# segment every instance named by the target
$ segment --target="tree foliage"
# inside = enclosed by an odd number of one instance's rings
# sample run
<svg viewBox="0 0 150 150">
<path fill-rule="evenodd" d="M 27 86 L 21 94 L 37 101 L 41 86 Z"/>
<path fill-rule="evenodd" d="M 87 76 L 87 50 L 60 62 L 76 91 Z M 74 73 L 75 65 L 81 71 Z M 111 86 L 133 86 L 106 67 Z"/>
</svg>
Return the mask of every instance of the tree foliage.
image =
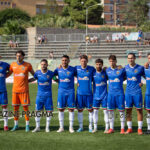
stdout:
<svg viewBox="0 0 150 150">
<path fill-rule="evenodd" d="M 8 20 L 22 20 L 28 22 L 26 21 L 30 21 L 30 16 L 25 12 L 19 9 L 6 9 L 2 11 L 0 11 L 0 27 L 4 25 Z"/>
<path fill-rule="evenodd" d="M 135 24 L 135 22 L 137 26 L 139 26 L 145 22 L 147 20 L 149 8 L 148 5 L 147 6 L 149 0 L 129 0 L 129 1 L 126 8 L 125 13 L 125 19 L 126 23 L 131 24 Z"/>
<path fill-rule="evenodd" d="M 64 7 L 62 15 L 65 16 L 71 16 L 71 18 L 78 22 L 83 23 L 87 22 L 86 21 L 86 9 L 88 8 L 88 24 L 102 24 L 103 20 L 101 17 L 101 15 L 103 11 L 103 10 L 102 6 L 99 6 L 97 5 L 96 4 L 100 3 L 100 0 L 63 0 L 68 4 Z M 90 8 L 88 7 L 91 6 L 92 6 L 94 7 L 90 7 Z M 92 5 L 96 5 L 95 6 Z"/>
<path fill-rule="evenodd" d="M 8 20 L 4 25 L 3 31 L 4 29 L 4 34 L 11 35 L 15 34 L 14 35 L 20 34 L 24 34 L 25 33 L 25 29 L 20 25 L 23 24 L 19 21 L 17 20 L 11 21 L 13 20 Z"/>
</svg>

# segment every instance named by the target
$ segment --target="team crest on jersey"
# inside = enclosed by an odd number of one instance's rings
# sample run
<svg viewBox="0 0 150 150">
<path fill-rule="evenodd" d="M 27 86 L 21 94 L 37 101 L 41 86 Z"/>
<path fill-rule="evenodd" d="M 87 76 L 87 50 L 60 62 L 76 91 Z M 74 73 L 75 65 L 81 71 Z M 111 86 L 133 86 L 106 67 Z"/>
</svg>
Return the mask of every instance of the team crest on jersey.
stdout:
<svg viewBox="0 0 150 150">
<path fill-rule="evenodd" d="M 136 69 L 133 71 L 136 73 L 139 71 Z"/>
<path fill-rule="evenodd" d="M 86 72 L 89 72 L 87 69 Z"/>
<path fill-rule="evenodd" d="M 48 74 L 47 76 L 48 80 L 50 76 Z"/>
<path fill-rule="evenodd" d="M 103 78 L 104 78 L 104 75 L 100 76 Z"/>
<path fill-rule="evenodd" d="M 120 72 L 118 71 L 116 72 L 117 76 Z"/>
<path fill-rule="evenodd" d="M 0 67 L 0 69 L 3 69 L 3 67 Z"/>
<path fill-rule="evenodd" d="M 67 72 L 67 75 L 71 74 L 69 73 L 71 72 Z"/>
<path fill-rule="evenodd" d="M 22 70 L 25 70 L 25 67 L 22 67 Z"/>
<path fill-rule="evenodd" d="M 28 100 L 24 100 L 24 103 L 28 102 L 26 101 Z"/>
</svg>

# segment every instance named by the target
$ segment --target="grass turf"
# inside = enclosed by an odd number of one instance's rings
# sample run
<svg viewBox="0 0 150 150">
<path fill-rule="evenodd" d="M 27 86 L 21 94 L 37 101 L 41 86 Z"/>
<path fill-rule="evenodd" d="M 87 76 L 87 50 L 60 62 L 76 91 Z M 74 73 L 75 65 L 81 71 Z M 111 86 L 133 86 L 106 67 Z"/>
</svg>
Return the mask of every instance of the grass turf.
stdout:
<svg viewBox="0 0 150 150">
<path fill-rule="evenodd" d="M 134 133 L 129 135 L 119 135 L 120 129 L 120 123 L 119 114 L 117 110 L 115 113 L 115 133 L 110 135 L 103 134 L 104 128 L 103 113 L 100 109 L 99 113 L 98 132 L 94 134 L 88 132 L 88 114 L 86 110 L 84 112 L 84 131 L 81 133 L 76 133 L 70 134 L 68 131 L 68 123 L 69 125 L 68 116 L 68 112 L 65 112 L 65 132 L 61 133 L 57 133 L 56 130 L 59 128 L 58 115 L 59 114 L 55 113 L 51 121 L 50 130 L 52 131 L 49 133 L 45 133 L 45 118 L 41 118 L 41 132 L 37 133 L 31 133 L 33 132 L 25 133 L 25 120 L 23 116 L 19 120 L 19 130 L 15 132 L 10 131 L 6 132 L 3 131 L 3 121 L 0 122 L 0 150 L 6 149 L 9 150 L 20 149 L 25 150 L 29 149 L 30 150 L 35 149 L 44 150 L 48 149 L 51 150 L 55 150 L 59 149 L 64 150 L 70 149 L 74 150 L 90 150 L 95 149 L 93 150 L 109 149 L 107 150 L 118 149 L 143 149 L 141 148 L 147 149 L 150 147 L 150 143 L 149 141 L 150 135 L 140 135 L 142 136 L 137 135 L 137 118 L 135 108 L 133 114 L 133 127 Z M 33 111 L 35 108 L 35 101 L 37 90 L 36 84 L 30 84 L 30 94 L 31 102 L 30 111 Z M 57 97 L 57 85 L 53 85 L 53 93 L 54 111 L 57 111 L 56 107 Z M 9 104 L 8 106 L 9 110 L 12 110 L 11 101 L 11 96 L 12 84 L 7 84 L 8 96 L 9 100 Z M 35 125 L 34 117 L 30 117 L 30 130 L 34 129 Z M 78 127 L 77 114 L 76 110 L 75 117 L 74 128 L 77 129 Z M 144 125 L 143 129 L 146 130 L 146 111 L 144 111 Z M 13 126 L 13 119 L 9 119 L 9 128 L 11 129 Z M 145 85 L 143 88 L 143 94 L 145 89 Z"/>
</svg>

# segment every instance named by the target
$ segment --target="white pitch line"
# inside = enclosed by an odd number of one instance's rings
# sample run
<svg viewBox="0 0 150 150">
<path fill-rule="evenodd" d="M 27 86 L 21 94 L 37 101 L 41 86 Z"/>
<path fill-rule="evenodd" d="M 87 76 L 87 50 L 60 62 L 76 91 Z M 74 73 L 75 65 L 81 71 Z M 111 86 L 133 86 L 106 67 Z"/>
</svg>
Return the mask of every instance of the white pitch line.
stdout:
<svg viewBox="0 0 150 150">
<path fill-rule="evenodd" d="M 59 112 L 60 111 L 54 111 L 53 114 L 55 114 Z M 9 120 L 15 118 L 13 117 L 8 117 Z M 4 119 L 0 119 L 0 121 L 4 121 Z M 68 112 L 68 110 L 63 111 L 66 112 Z M 23 115 L 19 116 L 22 117 L 22 116 Z"/>
</svg>

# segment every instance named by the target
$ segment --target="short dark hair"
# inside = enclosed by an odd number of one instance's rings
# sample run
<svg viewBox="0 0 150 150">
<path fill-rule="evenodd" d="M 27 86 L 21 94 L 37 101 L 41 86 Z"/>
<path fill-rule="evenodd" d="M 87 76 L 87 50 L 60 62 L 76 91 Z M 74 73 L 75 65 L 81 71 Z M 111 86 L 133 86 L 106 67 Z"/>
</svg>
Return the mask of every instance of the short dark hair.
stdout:
<svg viewBox="0 0 150 150">
<path fill-rule="evenodd" d="M 147 55 L 148 57 L 150 54 L 149 52 Z"/>
<path fill-rule="evenodd" d="M 25 54 L 23 50 L 18 50 L 17 52 L 16 50 L 15 56 L 18 52 L 19 53 L 23 56 L 25 56 Z"/>
<path fill-rule="evenodd" d="M 47 59 L 42 59 L 41 62 L 44 62 L 48 64 L 48 63 Z"/>
<path fill-rule="evenodd" d="M 128 57 L 130 55 L 132 55 L 135 59 L 136 57 L 135 53 L 128 53 Z"/>
<path fill-rule="evenodd" d="M 69 56 L 67 55 L 63 55 L 62 58 L 68 58 L 66 59 L 70 60 Z"/>
<path fill-rule="evenodd" d="M 86 59 L 88 62 L 88 58 L 86 54 L 85 56 L 84 54 L 80 56 L 80 61 L 82 59 Z"/>
<path fill-rule="evenodd" d="M 110 59 L 115 60 L 117 60 L 116 55 L 111 55 L 107 58 L 110 60 Z"/>
<path fill-rule="evenodd" d="M 101 59 L 97 59 L 96 58 L 95 63 L 99 63 L 103 64 L 103 60 Z"/>
</svg>

